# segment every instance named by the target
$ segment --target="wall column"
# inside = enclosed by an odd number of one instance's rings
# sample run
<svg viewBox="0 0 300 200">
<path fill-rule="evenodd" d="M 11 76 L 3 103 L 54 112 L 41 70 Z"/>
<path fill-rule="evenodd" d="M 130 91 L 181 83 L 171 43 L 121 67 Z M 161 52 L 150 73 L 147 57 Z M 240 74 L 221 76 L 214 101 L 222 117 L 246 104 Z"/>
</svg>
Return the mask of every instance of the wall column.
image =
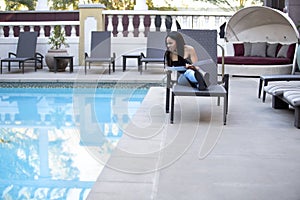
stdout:
<svg viewBox="0 0 300 200">
<path fill-rule="evenodd" d="M 90 53 L 91 36 L 91 32 L 94 31 L 104 31 L 105 29 L 105 18 L 102 12 L 105 8 L 105 6 L 101 4 L 82 4 L 80 5 L 79 6 L 79 13 L 80 27 L 79 48 L 79 54 L 78 52 L 79 60 L 79 65 L 84 65 L 84 54 L 85 52 Z"/>
<path fill-rule="evenodd" d="M 298 0 L 286 0 L 286 5 L 288 14 L 291 19 L 292 19 L 296 26 L 300 25 L 300 1 Z"/>
</svg>

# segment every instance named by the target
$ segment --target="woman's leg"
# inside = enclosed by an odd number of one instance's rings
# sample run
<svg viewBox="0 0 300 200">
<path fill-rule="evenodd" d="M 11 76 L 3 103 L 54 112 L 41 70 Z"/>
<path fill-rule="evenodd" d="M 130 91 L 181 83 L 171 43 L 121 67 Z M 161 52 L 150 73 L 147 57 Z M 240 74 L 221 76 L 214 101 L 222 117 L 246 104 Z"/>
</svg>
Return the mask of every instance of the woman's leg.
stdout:
<svg viewBox="0 0 300 200">
<path fill-rule="evenodd" d="M 178 78 L 177 83 L 180 85 L 189 86 L 193 87 L 197 87 L 195 83 L 191 82 L 184 74 L 181 74 Z"/>
<path fill-rule="evenodd" d="M 201 73 L 197 70 L 196 69 L 194 76 L 195 74 L 195 77 L 198 83 L 198 89 L 201 90 L 205 90 L 207 89 L 207 85 L 206 82 L 205 82 L 203 77 Z"/>
</svg>

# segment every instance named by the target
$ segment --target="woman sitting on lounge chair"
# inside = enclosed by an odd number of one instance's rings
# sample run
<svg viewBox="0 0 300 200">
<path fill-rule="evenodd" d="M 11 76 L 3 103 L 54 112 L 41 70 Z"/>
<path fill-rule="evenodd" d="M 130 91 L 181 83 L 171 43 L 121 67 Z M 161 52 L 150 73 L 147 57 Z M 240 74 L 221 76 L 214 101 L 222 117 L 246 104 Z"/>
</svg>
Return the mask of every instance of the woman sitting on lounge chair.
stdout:
<svg viewBox="0 0 300 200">
<path fill-rule="evenodd" d="M 197 66 L 194 66 L 193 63 L 197 62 L 198 58 L 195 49 L 191 45 L 186 45 L 182 35 L 179 32 L 173 31 L 167 35 L 165 41 L 167 49 L 165 53 L 165 60 L 168 67 L 174 67 L 179 66 L 184 67 L 184 70 L 178 72 L 182 74 L 178 77 L 178 84 L 187 85 L 198 88 L 200 90 L 204 90 L 208 87 L 202 75 L 199 71 L 201 69 Z"/>
</svg>

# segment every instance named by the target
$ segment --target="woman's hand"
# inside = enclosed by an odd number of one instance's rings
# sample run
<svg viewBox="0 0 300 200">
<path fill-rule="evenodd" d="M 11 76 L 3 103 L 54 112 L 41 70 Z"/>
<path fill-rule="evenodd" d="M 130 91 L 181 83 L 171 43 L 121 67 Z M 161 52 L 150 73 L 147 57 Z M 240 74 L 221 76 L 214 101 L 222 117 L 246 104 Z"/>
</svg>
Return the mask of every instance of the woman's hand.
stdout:
<svg viewBox="0 0 300 200">
<path fill-rule="evenodd" d="M 185 64 L 187 65 L 185 66 L 187 69 L 198 70 L 199 70 L 199 67 L 189 64 Z"/>
</svg>

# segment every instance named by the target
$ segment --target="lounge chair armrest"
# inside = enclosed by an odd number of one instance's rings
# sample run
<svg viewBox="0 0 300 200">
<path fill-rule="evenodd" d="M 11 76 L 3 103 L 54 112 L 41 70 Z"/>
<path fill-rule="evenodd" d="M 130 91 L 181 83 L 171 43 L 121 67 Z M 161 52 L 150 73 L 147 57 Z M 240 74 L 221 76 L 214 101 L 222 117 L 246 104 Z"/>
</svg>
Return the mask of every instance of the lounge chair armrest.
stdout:
<svg viewBox="0 0 300 200">
<path fill-rule="evenodd" d="M 224 74 L 224 76 L 222 78 L 222 82 L 224 87 L 228 94 L 229 84 L 229 74 Z"/>
<path fill-rule="evenodd" d="M 11 52 L 9 52 L 8 55 L 9 58 L 13 56 L 17 57 L 17 55 L 15 53 Z"/>
<path fill-rule="evenodd" d="M 41 54 L 42 53 L 36 52 L 36 54 L 35 54 L 37 58 L 42 59 L 45 57 Z"/>
<path fill-rule="evenodd" d="M 177 78 L 176 80 L 172 80 L 171 76 L 173 72 L 172 70 L 165 69 L 164 72 L 165 70 L 167 81 L 167 88 L 172 88 L 172 87 L 176 82 L 177 84 L 177 80 L 180 74 L 179 75 L 178 71 L 175 71 L 176 75 L 177 73 Z"/>
<path fill-rule="evenodd" d="M 85 52 L 85 58 L 90 57 L 87 55 L 89 54 Z"/>
<path fill-rule="evenodd" d="M 117 53 L 113 52 L 113 56 L 112 57 L 114 61 L 116 58 L 116 54 Z"/>
<path fill-rule="evenodd" d="M 141 57 L 144 58 L 146 57 L 142 51 L 141 53 Z"/>
<path fill-rule="evenodd" d="M 222 55 L 221 56 L 222 60 L 221 64 L 222 68 L 221 75 L 222 73 L 222 78 L 224 78 L 225 68 L 225 50 L 223 46 L 219 44 L 216 45 L 221 48 Z"/>
</svg>

